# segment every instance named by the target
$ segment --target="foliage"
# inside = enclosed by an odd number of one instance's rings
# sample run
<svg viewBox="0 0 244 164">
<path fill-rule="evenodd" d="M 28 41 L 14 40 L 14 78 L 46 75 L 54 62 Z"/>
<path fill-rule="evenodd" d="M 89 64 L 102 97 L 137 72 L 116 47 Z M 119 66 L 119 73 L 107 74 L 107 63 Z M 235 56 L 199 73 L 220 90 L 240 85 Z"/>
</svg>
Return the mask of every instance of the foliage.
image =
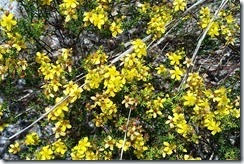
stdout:
<svg viewBox="0 0 244 164">
<path fill-rule="evenodd" d="M 240 145 L 228 143 L 234 133 L 235 140 L 239 140 L 240 126 L 240 106 L 238 97 L 240 92 L 239 88 L 235 88 L 227 83 L 238 84 L 240 80 L 240 75 L 234 66 L 233 58 L 238 61 L 240 53 L 238 46 L 240 31 L 238 16 L 240 5 L 227 0 L 211 2 L 188 0 L 159 1 L 143 0 L 139 1 L 115 0 L 93 0 L 89 1 L 81 0 L 15 0 L 19 3 L 22 16 L 18 18 L 8 11 L 3 11 L 0 21 L 1 29 L 0 56 L 0 86 L 4 101 L 0 107 L 1 126 L 0 131 L 4 131 L 9 125 L 21 120 L 28 120 L 28 125 L 43 115 L 47 115 L 37 123 L 42 129 L 41 134 L 31 128 L 19 135 L 10 138 L 13 142 L 9 147 L 8 152 L 17 156 L 21 159 L 42 160 L 63 160 L 67 159 L 78 160 L 104 160 L 127 159 L 156 160 L 160 159 L 169 160 L 188 160 L 211 159 L 213 155 L 217 158 L 222 159 L 240 160 Z M 228 65 L 231 71 L 215 85 L 205 75 L 211 75 L 210 63 L 208 68 L 198 61 L 211 58 L 209 54 L 217 59 L 218 69 L 222 69 L 224 64 Z M 224 53 L 220 54 L 215 53 L 217 47 L 223 47 L 221 51 L 230 51 L 233 57 L 224 63 Z M 12 100 L 18 109 L 11 108 Z M 204 42 L 197 38 L 203 36 Z M 25 91 L 29 92 L 23 98 Z M 227 62 L 232 62 L 230 67 Z M 196 48 L 202 44 L 201 48 Z"/>
</svg>

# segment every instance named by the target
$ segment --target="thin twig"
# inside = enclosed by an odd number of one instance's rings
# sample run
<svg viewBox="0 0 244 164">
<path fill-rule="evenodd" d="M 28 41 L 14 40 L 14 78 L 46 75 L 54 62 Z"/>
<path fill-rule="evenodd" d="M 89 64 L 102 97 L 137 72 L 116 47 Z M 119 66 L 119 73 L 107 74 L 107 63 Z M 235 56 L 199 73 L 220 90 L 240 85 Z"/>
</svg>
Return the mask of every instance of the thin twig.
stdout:
<svg viewBox="0 0 244 164">
<path fill-rule="evenodd" d="M 192 58 L 193 65 L 194 65 L 195 61 L 196 54 L 197 54 L 201 45 L 201 44 L 206 36 L 206 35 L 209 30 L 211 26 L 213 21 L 217 18 L 219 12 L 224 6 L 227 2 L 229 0 L 222 0 L 222 2 L 218 9 L 218 11 L 217 9 L 214 15 L 210 21 L 207 27 L 204 31 L 200 39 L 199 40 L 194 52 Z M 193 66 L 192 68 L 193 71 Z"/>
<path fill-rule="evenodd" d="M 47 112 L 43 114 L 36 120 L 31 124 L 22 130 L 16 133 L 7 139 L 10 140 L 22 133 L 31 127 L 42 119 L 52 111 L 56 108 L 62 103 L 69 98 L 69 95 L 68 95 L 66 96 L 61 100 L 57 103 L 51 108 L 47 111 L 45 111 Z"/>
<path fill-rule="evenodd" d="M 126 129 L 123 142 L 120 156 L 120 160 L 122 160 L 123 156 L 123 153 L 126 140 L 127 131 L 128 129 L 129 121 L 131 113 L 131 108 L 130 108 L 128 116 L 126 125 Z"/>
<path fill-rule="evenodd" d="M 14 117 L 17 118 L 23 114 L 34 108 L 33 106 L 29 108 L 27 108 L 27 109 L 16 116 Z"/>
<path fill-rule="evenodd" d="M 160 37 L 160 41 L 159 39 L 154 45 L 153 43 L 153 46 L 148 49 L 150 50 L 155 47 L 159 45 L 160 43 L 164 41 L 167 35 L 180 23 L 178 22 L 174 24 L 167 32 L 168 33 L 164 33 L 166 34 L 161 38 Z"/>
<path fill-rule="evenodd" d="M 115 58 L 111 61 L 110 62 L 111 64 L 110 65 L 115 63 L 122 58 L 133 51 L 134 49 L 132 45 L 131 47 L 124 52 L 118 56 L 116 55 L 118 57 Z M 141 40 L 144 42 L 148 41 L 151 37 L 151 35 L 149 35 Z"/>
<path fill-rule="evenodd" d="M 198 5 L 204 2 L 206 0 L 202 0 L 198 1 L 187 9 L 177 20 L 173 20 L 169 23 L 165 26 L 167 26 L 171 24 L 172 22 L 176 22 L 175 23 L 170 29 L 171 30 L 168 30 L 166 34 L 161 38 L 157 41 L 158 42 L 154 44 L 150 49 L 151 49 L 158 45 L 162 42 L 163 42 L 167 35 L 179 24 L 182 19 L 183 16 L 185 15 L 191 10 Z"/>
<path fill-rule="evenodd" d="M 201 38 L 200 38 L 196 47 L 192 56 L 192 60 L 191 58 L 193 65 L 193 66 L 190 72 L 192 72 L 195 64 L 195 59 L 198 52 L 203 41 L 207 34 L 207 33 L 209 30 L 213 22 L 217 17 L 220 10 L 224 7 L 228 0 L 222 0 L 222 1 L 218 9 L 218 11 L 217 9 L 214 15 L 210 21 L 207 27 L 203 32 Z M 185 82 L 187 78 L 188 74 L 188 71 L 184 76 L 182 81 L 177 90 L 179 91 Z"/>
</svg>

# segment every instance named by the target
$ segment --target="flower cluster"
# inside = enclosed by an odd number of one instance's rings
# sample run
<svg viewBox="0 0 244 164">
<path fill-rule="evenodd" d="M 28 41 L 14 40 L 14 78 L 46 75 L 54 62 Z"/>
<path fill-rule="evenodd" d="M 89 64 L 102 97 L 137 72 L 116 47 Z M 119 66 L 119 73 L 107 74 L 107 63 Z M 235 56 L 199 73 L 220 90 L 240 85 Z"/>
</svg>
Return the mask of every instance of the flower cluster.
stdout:
<svg viewBox="0 0 244 164">
<path fill-rule="evenodd" d="M 4 131 L 8 124 L 29 118 L 31 123 L 38 117 L 39 124 L 29 130 L 25 136 L 19 135 L 17 139 L 10 144 L 6 153 L 19 159 L 44 160 L 95 160 L 136 159 L 192 160 L 206 159 L 204 151 L 214 150 L 221 159 L 227 158 L 236 159 L 240 158 L 238 142 L 229 143 L 228 138 L 234 136 L 238 141 L 240 122 L 240 97 L 237 92 L 238 88 L 231 85 L 233 81 L 238 84 L 239 73 L 236 69 L 224 78 L 223 83 L 210 84 L 203 76 L 204 67 L 199 65 L 198 59 L 206 56 L 205 52 L 212 52 L 217 44 L 224 45 L 219 47 L 230 50 L 235 49 L 235 41 L 239 28 L 235 13 L 237 8 L 229 0 L 210 25 L 215 5 L 220 3 L 205 2 L 203 6 L 195 5 L 199 2 L 189 2 L 185 0 L 142 1 L 82 0 L 42 0 L 36 1 L 24 0 L 18 1 L 26 17 L 17 17 L 3 8 L 0 23 L 1 32 L 0 37 L 0 132 Z M 198 26 L 193 26 L 197 19 L 199 27 L 203 30 L 210 26 L 209 30 L 196 56 L 189 58 L 198 42 L 189 43 L 184 39 L 199 31 Z M 14 110 L 8 102 L 15 102 L 29 110 Z M 223 66 L 233 60 L 225 55 L 220 62 Z M 223 39 L 227 42 L 204 45 L 204 42 Z M 227 66 L 223 73 L 228 72 L 231 67 Z M 21 84 L 23 78 L 26 84 Z M 191 30 L 186 29 L 190 24 Z"/>
<path fill-rule="evenodd" d="M 76 145 L 76 146 L 72 148 L 71 152 L 71 156 L 72 160 L 78 160 L 90 158 L 92 155 L 94 159 L 95 155 L 90 149 L 89 151 L 89 147 L 91 147 L 91 143 L 88 141 L 88 137 L 85 137 L 79 141 L 78 145 Z"/>
<path fill-rule="evenodd" d="M 187 5 L 186 0 L 174 0 L 173 4 L 174 6 L 174 10 L 176 11 L 180 11 L 178 10 L 184 11 L 186 6 Z"/>
<path fill-rule="evenodd" d="M 132 46 L 134 49 L 134 51 L 132 53 L 128 54 L 122 59 L 121 59 L 124 66 L 121 71 L 122 76 L 125 78 L 128 83 L 131 81 L 136 80 L 140 80 L 147 81 L 150 75 L 149 76 L 148 70 L 149 72 L 149 67 L 145 65 L 145 61 L 144 61 L 143 57 L 147 55 L 145 42 L 141 41 L 143 40 L 137 39 L 133 41 L 132 42 Z"/>
<path fill-rule="evenodd" d="M 148 149 L 148 147 L 146 145 L 147 139 L 143 137 L 145 136 L 143 134 L 144 130 L 142 126 L 138 124 L 138 120 L 134 119 L 132 119 L 129 124 L 128 127 L 127 132 L 126 134 L 128 139 L 124 142 L 122 139 L 117 141 L 116 146 L 120 149 L 124 148 L 123 149 L 125 151 L 129 151 L 127 150 L 133 149 L 134 154 L 135 154 L 138 159 L 142 159 L 145 157 L 145 153 Z M 126 124 L 123 124 L 119 126 L 119 130 L 126 132 L 125 125 Z M 126 120 L 127 119 L 123 120 L 126 121 Z M 124 147 L 123 146 L 124 143 Z"/>
<path fill-rule="evenodd" d="M 1 27 L 3 27 L 5 31 L 6 30 L 8 32 L 10 32 L 12 29 L 17 23 L 15 19 L 14 20 L 14 15 L 11 13 L 7 12 L 5 13 L 4 13 L 0 21 Z"/>
<path fill-rule="evenodd" d="M 236 20 L 233 17 L 232 13 L 225 10 L 221 10 L 218 14 L 218 15 L 217 19 L 213 21 L 208 32 L 208 36 L 209 35 L 213 38 L 222 35 L 224 36 L 226 43 L 227 44 L 234 44 L 234 41 L 236 40 L 233 39 L 236 31 L 239 30 Z M 213 15 L 209 7 L 202 7 L 200 11 L 200 20 L 199 24 L 203 30 L 204 29 L 208 26 Z"/>
<path fill-rule="evenodd" d="M 75 0 L 63 0 L 63 3 L 60 4 L 59 7 L 61 11 L 62 14 L 65 15 L 65 21 L 66 23 L 73 19 L 77 19 L 78 17 L 77 12 L 77 8 L 80 4 L 79 1 Z M 81 0 L 80 2 L 82 2 Z"/>
<path fill-rule="evenodd" d="M 170 52 L 166 54 L 166 55 L 170 61 L 170 65 L 174 66 L 174 69 L 169 71 L 171 75 L 171 78 L 177 80 L 177 81 L 181 80 L 181 78 L 183 75 L 185 71 L 182 67 L 180 63 L 181 59 L 185 56 L 185 54 L 184 50 L 178 50 L 175 52 Z"/>
<path fill-rule="evenodd" d="M 39 144 L 40 141 L 39 138 L 38 134 L 35 132 L 33 132 L 27 135 L 26 134 L 25 143 L 28 147 L 28 145 L 35 145 Z"/>
<path fill-rule="evenodd" d="M 153 6 L 152 9 L 153 12 L 149 13 L 150 19 L 149 23 L 148 21 L 147 34 L 153 34 L 155 40 L 159 38 L 165 33 L 166 29 L 166 27 L 168 24 L 172 19 L 172 10 L 167 6 L 166 5 L 160 6 L 156 5 L 158 6 Z"/>
<path fill-rule="evenodd" d="M 96 26 L 100 31 L 102 27 L 108 20 L 108 15 L 107 13 L 102 6 L 99 6 L 94 9 L 88 12 L 86 12 L 84 13 L 84 17 L 83 21 L 85 22 L 85 25 L 89 25 L 89 23 L 94 24 L 92 25 Z"/>
</svg>

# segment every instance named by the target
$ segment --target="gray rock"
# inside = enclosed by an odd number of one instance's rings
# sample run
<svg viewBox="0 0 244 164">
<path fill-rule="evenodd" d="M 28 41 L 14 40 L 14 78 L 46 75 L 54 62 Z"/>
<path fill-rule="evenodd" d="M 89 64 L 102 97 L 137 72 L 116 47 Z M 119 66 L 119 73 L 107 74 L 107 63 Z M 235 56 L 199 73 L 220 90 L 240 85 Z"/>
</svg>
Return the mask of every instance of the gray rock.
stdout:
<svg viewBox="0 0 244 164">
<path fill-rule="evenodd" d="M 1 0 L 0 3 L 0 8 L 4 8 L 2 9 L 7 10 L 14 14 L 16 18 L 20 17 L 20 15 L 18 9 L 18 3 L 16 1 L 12 2 L 9 1 L 11 0 Z M 3 13 L 4 12 L 0 11 L 0 18 L 2 15 Z"/>
<path fill-rule="evenodd" d="M 1 96 L 0 98 L 0 104 L 4 103 L 3 102 L 3 98 Z"/>
<path fill-rule="evenodd" d="M 16 155 L 11 154 L 7 153 L 6 152 L 3 156 L 3 160 L 19 160 L 19 157 Z"/>
<path fill-rule="evenodd" d="M 10 143 L 11 142 L 7 139 L 9 138 L 4 137 L 0 137 L 0 158 L 4 152 L 5 154 L 5 152 L 8 147 Z"/>
<path fill-rule="evenodd" d="M 43 135 L 41 131 L 40 125 L 36 124 L 28 131 L 32 132 L 36 132 L 39 137 L 43 137 L 41 136 Z"/>
<path fill-rule="evenodd" d="M 13 135 L 22 129 L 21 128 L 18 124 L 12 124 L 8 126 L 3 133 L 3 136 L 8 136 L 9 137 Z"/>
<path fill-rule="evenodd" d="M 17 85 L 18 90 L 19 89 L 23 89 L 26 84 L 26 80 L 21 78 L 21 79 L 18 80 Z"/>
</svg>

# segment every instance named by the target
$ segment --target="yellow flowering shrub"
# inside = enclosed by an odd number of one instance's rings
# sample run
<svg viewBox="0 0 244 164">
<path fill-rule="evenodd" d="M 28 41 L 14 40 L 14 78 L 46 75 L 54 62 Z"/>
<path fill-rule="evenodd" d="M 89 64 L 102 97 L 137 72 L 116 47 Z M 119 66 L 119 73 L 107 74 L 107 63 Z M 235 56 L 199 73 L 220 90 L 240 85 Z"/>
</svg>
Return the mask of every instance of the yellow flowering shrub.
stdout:
<svg viewBox="0 0 244 164">
<path fill-rule="evenodd" d="M 203 160 L 222 159 L 240 160 L 240 57 L 240 24 L 239 19 L 240 5 L 235 2 L 225 0 L 221 1 L 201 1 L 179 0 L 146 1 L 78 0 L 41 0 L 37 1 L 23 0 L 14 0 L 20 7 L 20 17 L 1 7 L 0 14 L 0 132 L 7 141 L 6 148 L 1 148 L 0 155 L 4 160 L 8 157 L 21 160 L 174 160 Z"/>
</svg>

